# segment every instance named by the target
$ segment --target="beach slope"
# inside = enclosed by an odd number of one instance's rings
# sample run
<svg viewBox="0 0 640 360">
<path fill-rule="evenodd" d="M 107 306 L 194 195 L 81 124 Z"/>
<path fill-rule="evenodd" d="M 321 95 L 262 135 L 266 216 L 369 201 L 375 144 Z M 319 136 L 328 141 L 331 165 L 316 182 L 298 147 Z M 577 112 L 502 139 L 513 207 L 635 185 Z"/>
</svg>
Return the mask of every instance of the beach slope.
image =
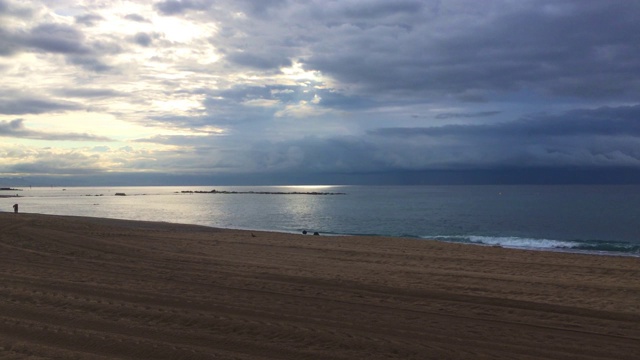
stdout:
<svg viewBox="0 0 640 360">
<path fill-rule="evenodd" d="M 381 359 L 637 359 L 640 355 L 640 258 L 525 251 L 427 241 L 373 237 L 332 237 L 216 229 L 199 226 L 29 214 L 0 213 L 0 358 L 17 359 Z"/>
</svg>

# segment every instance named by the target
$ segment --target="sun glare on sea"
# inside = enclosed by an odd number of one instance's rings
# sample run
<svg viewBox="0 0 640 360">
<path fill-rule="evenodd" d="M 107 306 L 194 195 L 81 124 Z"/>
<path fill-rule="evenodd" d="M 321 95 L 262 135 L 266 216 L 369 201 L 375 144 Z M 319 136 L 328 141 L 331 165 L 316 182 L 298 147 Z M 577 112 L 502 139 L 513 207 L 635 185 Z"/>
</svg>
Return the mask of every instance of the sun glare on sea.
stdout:
<svg viewBox="0 0 640 360">
<path fill-rule="evenodd" d="M 285 185 L 281 186 L 276 186 L 280 188 L 284 188 L 295 189 L 296 191 L 305 190 L 309 191 L 318 190 L 324 190 L 332 188 L 339 187 L 336 185 Z"/>
</svg>

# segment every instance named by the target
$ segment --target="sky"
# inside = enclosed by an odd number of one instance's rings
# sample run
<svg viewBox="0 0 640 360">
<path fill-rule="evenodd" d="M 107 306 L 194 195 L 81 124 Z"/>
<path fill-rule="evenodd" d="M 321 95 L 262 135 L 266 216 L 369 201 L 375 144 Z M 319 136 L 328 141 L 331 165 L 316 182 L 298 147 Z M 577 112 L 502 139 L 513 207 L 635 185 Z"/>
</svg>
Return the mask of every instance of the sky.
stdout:
<svg viewBox="0 0 640 360">
<path fill-rule="evenodd" d="M 162 0 L 158 1 L 94 0 L 0 0 L 0 180 L 35 185 L 107 185 L 357 183 L 367 184 L 472 183 L 573 183 L 640 183 L 640 20 L 640 2 L 624 0 L 305 0 Z"/>
</svg>

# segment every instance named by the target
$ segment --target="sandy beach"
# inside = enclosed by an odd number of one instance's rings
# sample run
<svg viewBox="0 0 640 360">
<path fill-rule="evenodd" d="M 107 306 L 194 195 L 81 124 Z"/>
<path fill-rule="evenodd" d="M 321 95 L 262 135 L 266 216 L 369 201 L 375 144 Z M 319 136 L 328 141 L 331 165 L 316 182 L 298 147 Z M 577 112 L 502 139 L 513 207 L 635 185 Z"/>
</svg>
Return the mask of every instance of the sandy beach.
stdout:
<svg viewBox="0 0 640 360">
<path fill-rule="evenodd" d="M 516 250 L 407 239 L 372 237 L 334 237 L 217 229 L 188 225 L 0 212 L 0 359 L 511 359 L 640 359 L 640 258 L 631 258 Z"/>
</svg>

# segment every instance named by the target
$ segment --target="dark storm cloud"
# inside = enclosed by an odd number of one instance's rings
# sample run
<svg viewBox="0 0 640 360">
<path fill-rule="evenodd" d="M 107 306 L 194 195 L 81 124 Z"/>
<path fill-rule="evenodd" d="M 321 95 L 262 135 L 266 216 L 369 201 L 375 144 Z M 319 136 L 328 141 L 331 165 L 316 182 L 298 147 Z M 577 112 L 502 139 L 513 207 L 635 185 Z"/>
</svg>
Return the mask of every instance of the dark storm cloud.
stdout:
<svg viewBox="0 0 640 360">
<path fill-rule="evenodd" d="M 329 90 L 320 90 L 316 92 L 321 99 L 318 105 L 328 108 L 343 110 L 355 110 L 372 108 L 379 104 L 374 99 L 356 95 L 347 95 Z"/>
<path fill-rule="evenodd" d="M 417 128 L 384 128 L 370 131 L 367 136 L 354 137 L 350 136 L 315 137 L 308 136 L 301 139 L 276 141 L 260 141 L 253 144 L 246 157 L 255 171 L 299 173 L 363 173 L 416 171 L 467 170 L 497 171 L 501 169 L 536 168 L 592 169 L 601 168 L 640 168 L 640 105 L 568 111 L 557 115 L 543 114 L 531 115 L 515 121 L 495 124 L 457 125 Z M 527 177 L 521 174 L 519 181 L 527 181 Z"/>
<path fill-rule="evenodd" d="M 495 115 L 497 115 L 501 113 L 501 111 L 482 111 L 484 112 L 464 113 L 441 113 L 435 116 L 436 119 L 445 119 L 464 118 L 468 118 L 489 117 Z"/>
<path fill-rule="evenodd" d="M 492 137 L 503 140 L 505 136 L 512 137 L 526 137 L 530 138 L 537 137 L 540 142 L 545 142 L 545 137 L 556 136 L 581 136 L 585 135 L 602 136 L 625 136 L 640 137 L 640 105 L 616 108 L 604 107 L 593 110 L 573 110 L 560 115 L 531 115 L 516 121 L 496 124 L 482 124 L 448 125 L 437 127 L 411 128 L 383 128 L 369 131 L 370 134 L 384 136 L 410 137 L 423 136 L 435 136 Z"/>
<path fill-rule="evenodd" d="M 84 133 L 53 133 L 30 130 L 24 126 L 24 120 L 19 119 L 8 121 L 0 121 L 0 136 L 20 138 L 24 138 L 42 140 L 56 140 L 79 141 L 113 141 L 106 137 L 92 135 Z"/>
<path fill-rule="evenodd" d="M 521 168 L 615 167 L 640 169 L 640 85 L 640 2 L 621 0 L 522 0 L 456 1 L 420 0 L 263 1 L 247 0 L 155 0 L 135 13 L 116 2 L 27 2 L 0 0 L 0 55 L 8 89 L 0 90 L 0 114 L 14 116 L 87 109 L 93 101 L 96 111 L 144 126 L 157 126 L 157 136 L 121 134 L 138 149 L 145 149 L 145 156 L 107 151 L 99 154 L 136 170 L 159 171 L 181 169 L 202 173 L 224 167 L 241 173 L 266 174 L 406 173 L 416 171 Z M 0 123 L 1 136 L 32 139 L 99 139 L 88 134 L 59 134 L 31 129 L 20 119 Z M 104 30 L 114 15 L 132 27 Z M 21 73 L 32 82 L 21 91 Z M 89 157 L 76 163 L 94 169 Z M 154 56 L 141 47 L 154 47 Z M 187 24 L 181 32 L 173 27 Z M 33 97 L 20 96 L 30 90 Z M 47 119 L 37 119 L 40 127 Z M 22 52 L 36 55 L 19 57 Z"/>
<path fill-rule="evenodd" d="M 586 98 L 605 98 L 613 96 L 632 96 L 640 91 L 640 83 L 637 79 L 640 63 L 634 60 L 640 57 L 640 22 L 636 21 L 640 10 L 640 3 L 625 1 L 569 1 L 563 2 L 524 2 L 518 6 L 490 9 L 477 8 L 477 16 L 463 11 L 451 13 L 418 6 L 409 2 L 403 7 L 414 11 L 370 11 L 375 21 L 366 19 L 367 11 L 351 11 L 349 2 L 342 9 L 333 11 L 338 16 L 319 18 L 326 26 L 323 30 L 324 40 L 309 44 L 313 50 L 304 60 L 305 68 L 319 70 L 344 82 L 358 85 L 375 92 L 393 90 L 457 96 L 461 99 L 485 99 L 493 93 L 527 89 L 543 93 Z M 380 7 L 393 7 L 395 3 L 386 3 Z"/>
<path fill-rule="evenodd" d="M 276 142 L 260 142 L 255 144 L 250 151 L 250 157 L 256 170 L 267 171 L 285 170 L 290 171 L 330 172 L 337 171 L 367 171 L 384 168 L 385 164 L 377 160 L 375 154 L 376 150 L 375 145 L 361 139 L 346 137 L 326 138 L 306 137 L 299 140 Z"/>
<path fill-rule="evenodd" d="M 356 2 L 346 5 L 344 12 L 346 16 L 354 18 L 364 18 L 368 19 L 383 18 L 387 18 L 394 15 L 403 13 L 412 14 L 419 13 L 422 9 L 424 5 L 424 1 L 410 0 L 401 1 L 397 0 L 392 2 L 386 1 Z"/>
<path fill-rule="evenodd" d="M 640 167 L 640 105 L 621 107 L 604 107 L 596 109 L 568 111 L 559 115 L 540 114 L 524 117 L 516 121 L 493 124 L 451 125 L 436 127 L 410 128 L 384 128 L 368 131 L 371 136 L 386 147 L 386 158 L 413 169 L 446 168 L 479 168 L 543 166 L 586 167 L 596 166 L 607 167 Z"/>
</svg>

